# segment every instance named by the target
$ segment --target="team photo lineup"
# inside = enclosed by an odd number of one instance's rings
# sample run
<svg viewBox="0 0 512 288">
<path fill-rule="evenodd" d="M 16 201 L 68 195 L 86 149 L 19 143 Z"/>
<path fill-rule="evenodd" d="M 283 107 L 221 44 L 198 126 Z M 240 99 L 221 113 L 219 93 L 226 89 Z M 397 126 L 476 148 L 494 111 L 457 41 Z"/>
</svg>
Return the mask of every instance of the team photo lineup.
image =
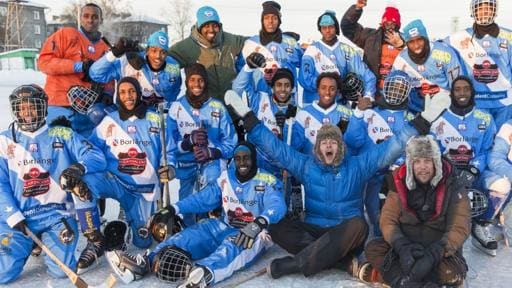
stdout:
<svg viewBox="0 0 512 288">
<path fill-rule="evenodd" d="M 88 287 L 81 277 L 105 262 L 113 275 L 103 286 L 110 287 L 156 277 L 164 285 L 183 288 L 213 287 L 254 264 L 275 244 L 289 254 L 275 257 L 255 276 L 276 279 L 289 275 L 313 276 L 327 269 L 339 269 L 369 287 L 467 287 L 468 262 L 463 253 L 464 242 L 490 262 L 512 237 L 512 206 L 510 199 L 512 172 L 512 31 L 494 22 L 500 8 L 498 0 L 460 0 L 461 10 L 470 12 L 472 26 L 434 40 L 421 18 L 401 23 L 400 7 L 389 3 L 373 27 L 366 27 L 358 22 L 372 0 L 352 0 L 304 21 L 315 22 L 318 33 L 312 43 L 301 41 L 300 31 L 282 31 L 280 27 L 287 8 L 276 1 L 260 1 L 261 16 L 252 36 L 230 33 L 215 5 L 195 9 L 190 33 L 182 40 L 171 39 L 165 31 L 154 31 L 143 40 L 120 36 L 110 42 L 102 35 L 103 8 L 93 2 L 79 6 L 78 27 L 64 27 L 49 36 L 40 49 L 36 67 L 47 77 L 43 87 L 29 82 L 16 88 L 8 95 L 13 121 L 0 137 L 0 284 L 16 283 L 29 257 L 41 257 L 50 278 L 69 278 L 76 287 Z M 115 219 L 105 219 L 106 199 L 118 201 L 121 212 Z M 75 254 L 80 237 L 87 243 L 84 249 Z M 248 279 L 236 282 L 240 288 Z"/>
</svg>

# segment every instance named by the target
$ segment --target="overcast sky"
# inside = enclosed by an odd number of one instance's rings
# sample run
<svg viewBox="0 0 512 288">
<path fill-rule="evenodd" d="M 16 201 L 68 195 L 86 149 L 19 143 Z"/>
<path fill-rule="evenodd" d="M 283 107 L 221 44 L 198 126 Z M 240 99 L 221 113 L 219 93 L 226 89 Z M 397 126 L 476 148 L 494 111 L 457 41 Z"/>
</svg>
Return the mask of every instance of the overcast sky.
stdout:
<svg viewBox="0 0 512 288">
<path fill-rule="evenodd" d="M 402 27 L 412 20 L 419 18 L 423 20 L 431 37 L 436 38 L 443 38 L 452 31 L 452 19 L 457 16 L 459 21 L 458 29 L 471 25 L 472 21 L 470 17 L 469 6 L 470 0 L 397 0 L 393 1 L 381 0 L 368 0 L 368 5 L 365 9 L 360 23 L 369 27 L 377 27 L 387 3 L 394 3 L 401 13 L 402 17 Z M 317 17 L 327 9 L 335 11 L 339 20 L 350 5 L 354 4 L 356 0 L 315 0 L 311 1 L 297 0 L 280 0 L 282 16 L 282 31 L 294 31 L 302 35 L 301 42 L 310 39 L 315 40 L 320 37 L 316 27 Z M 195 13 L 198 8 L 204 5 L 214 6 L 219 13 L 225 31 L 246 35 L 256 34 L 260 28 L 261 3 L 265 1 L 257 0 L 190 0 L 191 13 L 195 23 Z M 128 0 L 133 9 L 134 14 L 145 14 L 166 21 L 163 13 L 173 0 L 155 0 L 151 1 L 143 0 L 138 1 Z M 512 14 L 512 0 L 500 0 L 499 5 L 497 23 L 503 25 L 508 28 L 512 28 L 512 24 L 510 20 L 505 21 L 505 10 Z M 77 1 L 65 0 L 36 0 L 35 2 L 44 4 L 51 8 L 48 14 L 57 14 L 64 5 Z M 172 11 L 168 8 L 168 18 Z"/>
</svg>

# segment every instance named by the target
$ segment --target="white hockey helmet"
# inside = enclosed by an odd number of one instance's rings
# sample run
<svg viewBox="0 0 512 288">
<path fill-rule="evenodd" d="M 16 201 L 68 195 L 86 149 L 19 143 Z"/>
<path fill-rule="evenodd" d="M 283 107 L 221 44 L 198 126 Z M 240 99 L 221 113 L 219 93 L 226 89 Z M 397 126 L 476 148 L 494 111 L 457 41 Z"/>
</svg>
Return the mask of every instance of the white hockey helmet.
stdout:
<svg viewBox="0 0 512 288">
<path fill-rule="evenodd" d="M 22 131 L 34 132 L 45 124 L 47 114 L 48 98 L 43 88 L 35 84 L 30 84 L 28 85 L 22 85 L 14 89 L 10 95 L 9 100 L 13 117 Z"/>
<path fill-rule="evenodd" d="M 485 26 L 494 23 L 494 19 L 497 17 L 498 1 L 496 0 L 471 0 L 470 8 L 471 16 L 475 21 L 476 24 Z"/>
<path fill-rule="evenodd" d="M 408 74 L 399 70 L 395 70 L 391 71 L 385 79 L 384 84 L 383 91 L 382 91 L 384 99 L 389 105 L 394 106 L 399 106 L 407 100 L 410 92 L 412 88 L 412 81 Z"/>
</svg>

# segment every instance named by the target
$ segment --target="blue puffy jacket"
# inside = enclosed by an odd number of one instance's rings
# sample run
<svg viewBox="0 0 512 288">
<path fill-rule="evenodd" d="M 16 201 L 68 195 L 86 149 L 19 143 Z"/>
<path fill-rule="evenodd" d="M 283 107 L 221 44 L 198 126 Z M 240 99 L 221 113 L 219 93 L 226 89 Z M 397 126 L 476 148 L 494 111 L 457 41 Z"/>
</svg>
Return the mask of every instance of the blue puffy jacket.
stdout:
<svg viewBox="0 0 512 288">
<path fill-rule="evenodd" d="M 391 164 L 402 152 L 409 137 L 419 134 L 412 126 L 408 125 L 387 141 L 383 143 L 376 145 L 356 156 L 352 156 L 347 153 L 341 163 L 337 166 L 328 166 L 321 163 L 316 157 L 300 153 L 276 138 L 263 124 L 259 123 L 248 133 L 248 139 L 271 157 L 287 167 L 288 171 L 304 185 L 305 193 L 305 222 L 324 227 L 331 227 L 356 216 L 363 217 L 363 197 L 362 193 L 364 184 L 378 169 Z"/>
</svg>

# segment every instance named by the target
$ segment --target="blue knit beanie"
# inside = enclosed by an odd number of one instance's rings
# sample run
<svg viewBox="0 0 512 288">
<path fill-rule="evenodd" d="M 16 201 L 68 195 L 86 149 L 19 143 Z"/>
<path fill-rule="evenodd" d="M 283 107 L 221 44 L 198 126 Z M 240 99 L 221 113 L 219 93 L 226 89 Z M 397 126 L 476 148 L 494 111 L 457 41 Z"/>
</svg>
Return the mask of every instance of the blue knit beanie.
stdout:
<svg viewBox="0 0 512 288">
<path fill-rule="evenodd" d="M 150 35 L 147 42 L 147 47 L 158 47 L 162 49 L 167 50 L 169 47 L 169 39 L 167 34 L 161 31 L 157 31 Z"/>
<path fill-rule="evenodd" d="M 421 20 L 417 19 L 411 22 L 403 28 L 403 33 L 404 39 L 407 43 L 408 42 L 414 38 L 421 37 L 422 37 L 428 40 L 428 36 L 427 31 L 424 25 Z"/>
<path fill-rule="evenodd" d="M 196 17 L 197 19 L 196 26 L 199 31 L 203 25 L 209 22 L 215 22 L 220 24 L 220 19 L 218 14 L 217 11 L 213 8 L 209 6 L 203 6 L 197 10 Z"/>
</svg>

